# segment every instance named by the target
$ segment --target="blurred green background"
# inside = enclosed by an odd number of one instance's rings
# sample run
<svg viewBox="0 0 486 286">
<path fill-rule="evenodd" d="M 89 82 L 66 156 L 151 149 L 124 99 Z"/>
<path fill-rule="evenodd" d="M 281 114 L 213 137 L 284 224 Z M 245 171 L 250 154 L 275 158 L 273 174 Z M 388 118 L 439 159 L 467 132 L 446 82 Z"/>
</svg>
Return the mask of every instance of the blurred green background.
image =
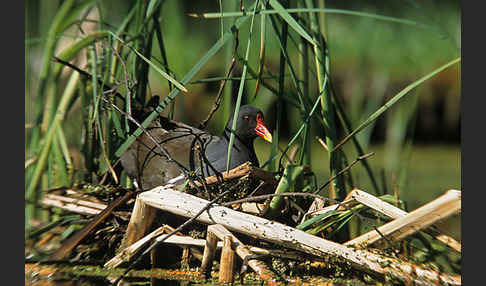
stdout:
<svg viewBox="0 0 486 286">
<path fill-rule="evenodd" d="M 410 20 L 428 26 L 409 25 L 366 17 L 334 13 L 318 14 L 326 37 L 330 59 L 330 71 L 333 88 L 340 99 L 354 128 L 407 85 L 449 61 L 461 56 L 461 10 L 459 1 L 317 1 L 319 7 L 358 11 Z M 371 125 L 357 135 L 365 153 L 374 151 L 375 155 L 368 159 L 382 189 L 391 194 L 397 190 L 410 211 L 451 189 L 461 189 L 460 109 L 461 87 L 460 63 L 449 68 L 420 85 Z M 168 0 L 163 2 L 159 17 L 169 65 L 176 79 L 181 79 L 187 72 L 221 36 L 221 24 L 226 30 L 236 18 L 202 19 L 189 16 L 190 13 L 220 12 L 220 1 L 190 1 Z M 38 102 L 39 77 L 48 30 L 63 1 L 41 1 L 30 0 L 25 2 L 25 84 L 26 162 L 37 154 L 29 144 Z M 228 45 L 213 57 L 186 87 L 190 92 L 177 96 L 174 119 L 196 126 L 206 117 L 214 102 L 220 81 L 213 79 L 225 76 L 233 45 Z M 132 7 L 134 0 L 105 0 L 96 2 L 97 9 L 92 9 L 85 19 L 92 19 L 67 30 L 59 38 L 57 52 L 78 37 L 80 29 L 87 33 L 96 29 L 96 23 L 101 17 L 106 29 L 117 30 Z M 85 161 L 80 150 L 83 142 L 82 104 L 74 102 L 63 124 L 66 139 L 73 158 L 76 179 L 81 180 Z M 245 85 L 243 103 L 252 103 L 264 111 L 266 125 L 271 129 L 275 128 L 277 96 L 263 86 L 254 100 L 255 79 Z M 311 127 L 311 165 L 320 185 L 329 179 L 329 155 L 314 137 L 322 137 L 322 129 Z M 271 33 L 272 26 L 267 21 L 265 68 L 269 84 L 277 88 L 280 51 L 278 39 Z M 236 100 L 239 80 L 227 82 L 222 105 L 209 124 L 208 130 L 215 134 L 220 134 L 228 117 L 228 109 Z M 303 118 L 290 102 L 284 102 L 280 134 L 282 149 L 299 128 Z M 150 67 L 148 87 L 149 95 L 158 95 L 163 98 L 169 93 L 168 82 Z M 260 33 L 254 32 L 248 64 L 256 70 L 259 63 Z M 365 191 L 370 189 L 372 185 L 359 164 L 352 169 L 355 184 Z M 289 30 L 288 52 L 292 63 L 299 63 L 296 32 Z M 248 21 L 240 27 L 238 53 L 241 58 L 245 56 L 249 25 Z M 262 164 L 269 158 L 270 145 L 256 139 L 256 149 Z M 451 218 L 450 235 L 460 239 L 460 217 Z M 237 1 L 221 1 L 224 11 L 238 11 Z M 350 162 L 359 156 L 349 142 L 344 149 Z M 290 74 L 286 74 L 285 93 L 296 93 Z M 160 49 L 154 39 L 152 57 L 161 59 Z M 233 72 L 233 77 L 241 76 L 242 66 L 240 61 Z M 69 73 L 65 71 L 60 78 L 60 84 L 66 84 Z M 311 83 L 310 93 L 317 94 L 316 84 Z M 260 17 L 255 17 L 255 27 L 260 27 Z M 344 133 L 340 128 L 337 138 L 344 139 Z M 245 7 L 250 5 L 253 1 L 244 1 Z"/>
</svg>

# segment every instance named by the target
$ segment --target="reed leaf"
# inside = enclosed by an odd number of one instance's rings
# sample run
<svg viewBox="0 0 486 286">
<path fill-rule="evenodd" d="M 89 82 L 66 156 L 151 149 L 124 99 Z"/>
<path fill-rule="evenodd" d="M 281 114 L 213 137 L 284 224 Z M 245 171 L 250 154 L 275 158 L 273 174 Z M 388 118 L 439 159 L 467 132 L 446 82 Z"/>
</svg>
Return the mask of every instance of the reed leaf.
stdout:
<svg viewBox="0 0 486 286">
<path fill-rule="evenodd" d="M 371 18 L 378 20 L 402 24 L 419 27 L 421 28 L 434 29 L 433 27 L 425 24 L 410 20 L 404 19 L 388 16 L 358 11 L 340 9 L 320 8 L 289 8 L 285 9 L 286 13 L 317 13 L 336 14 L 347 15 Z M 190 13 L 189 16 L 208 19 L 228 17 L 234 17 L 249 16 L 253 13 L 248 11 L 243 12 L 235 11 L 233 12 L 226 12 L 222 15 L 216 12 L 210 13 L 204 13 L 198 14 Z M 268 9 L 256 11 L 257 14 L 275 14 L 280 12 L 274 8 L 274 10 Z"/>
<path fill-rule="evenodd" d="M 279 2 L 280 1 L 274 0 L 269 0 L 269 5 L 273 7 L 275 10 L 288 24 L 293 29 L 300 35 L 308 41 L 313 45 L 318 45 L 315 41 L 298 23 Z"/>
<path fill-rule="evenodd" d="M 28 187 L 26 191 L 25 197 L 28 199 L 32 198 L 36 188 L 41 178 L 43 172 L 46 166 L 49 153 L 54 137 L 56 133 L 56 130 L 64 119 L 65 113 L 69 103 L 73 98 L 75 94 L 76 86 L 79 80 L 80 75 L 77 72 L 72 74 L 65 89 L 60 101 L 54 118 L 52 123 L 49 128 L 45 136 L 44 143 L 40 152 L 39 158 L 34 170 Z M 35 210 L 33 205 L 26 205 L 26 219 L 32 217 L 31 213 Z"/>
<path fill-rule="evenodd" d="M 236 128 L 237 120 L 241 103 L 242 96 L 244 88 L 247 71 L 248 61 L 250 49 L 252 33 L 253 29 L 254 19 L 254 14 L 251 19 L 249 35 L 248 36 L 247 46 L 246 50 L 245 57 L 241 79 L 239 88 L 238 93 L 233 120 L 231 128 L 231 133 L 229 142 L 227 160 L 226 167 L 226 171 L 228 173 L 231 160 L 231 153 L 234 142 L 235 136 L 234 132 Z M 259 0 L 257 0 L 254 7 L 254 11 L 257 8 Z"/>
<path fill-rule="evenodd" d="M 127 46 L 133 51 L 142 59 L 158 72 L 161 75 L 173 84 L 179 89 L 185 92 L 189 92 L 188 91 L 184 86 L 182 83 L 180 83 L 171 76 L 161 69 L 152 61 L 151 61 L 144 56 L 134 48 L 132 46 L 128 45 L 114 33 L 110 32 L 113 37 Z"/>
</svg>

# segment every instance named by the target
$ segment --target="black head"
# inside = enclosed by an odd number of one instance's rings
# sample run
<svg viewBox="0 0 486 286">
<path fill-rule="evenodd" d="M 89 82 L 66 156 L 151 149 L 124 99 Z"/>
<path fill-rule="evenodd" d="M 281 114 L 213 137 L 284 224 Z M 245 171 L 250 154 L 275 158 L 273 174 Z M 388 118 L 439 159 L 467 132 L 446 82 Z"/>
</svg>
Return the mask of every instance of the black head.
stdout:
<svg viewBox="0 0 486 286">
<path fill-rule="evenodd" d="M 261 110 L 253 106 L 249 105 L 244 105 L 240 107 L 235 130 L 235 133 L 241 140 L 246 141 L 251 141 L 259 136 L 265 140 L 271 143 L 272 139 L 271 133 L 268 130 L 264 124 L 264 119 L 263 114 Z M 233 116 L 232 114 L 227 123 L 226 128 L 226 132 L 231 129 L 233 122 Z"/>
</svg>

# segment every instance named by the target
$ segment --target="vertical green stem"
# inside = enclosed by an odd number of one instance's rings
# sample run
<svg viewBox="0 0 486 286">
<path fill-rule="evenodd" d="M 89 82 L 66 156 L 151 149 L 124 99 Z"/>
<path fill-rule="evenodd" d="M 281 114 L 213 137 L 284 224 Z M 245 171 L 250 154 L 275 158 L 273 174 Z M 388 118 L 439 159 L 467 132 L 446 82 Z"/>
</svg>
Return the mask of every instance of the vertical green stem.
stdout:
<svg viewBox="0 0 486 286">
<path fill-rule="evenodd" d="M 67 85 L 63 95 L 58 106 L 55 117 L 46 134 L 44 144 L 40 153 L 38 161 L 36 165 L 33 173 L 32 178 L 27 189 L 25 197 L 29 200 L 34 199 L 35 191 L 38 184 L 41 178 L 43 172 L 46 166 L 49 153 L 57 128 L 61 123 L 64 118 L 65 113 L 69 103 L 72 99 L 75 94 L 75 88 L 80 76 L 78 72 L 74 72 L 71 77 Z M 26 207 L 26 218 L 33 218 L 35 213 L 34 205 L 28 204 Z"/>
<path fill-rule="evenodd" d="M 314 12 L 309 14 L 311 32 L 313 40 L 318 44 L 313 46 L 315 58 L 316 71 L 318 80 L 319 92 L 323 94 L 321 98 L 322 121 L 324 128 L 326 143 L 330 151 L 329 153 L 330 159 L 330 177 L 335 176 L 340 169 L 341 165 L 338 152 L 332 152 L 332 150 L 337 143 L 336 127 L 334 118 L 335 116 L 334 108 L 331 101 L 330 94 L 327 89 L 327 76 L 329 73 L 329 61 L 326 44 L 322 35 L 317 16 Z M 337 200 L 342 200 L 345 196 L 345 192 L 343 180 L 341 176 L 340 176 L 330 184 L 330 197 Z M 313 0 L 305 0 L 307 8 L 314 8 Z"/>
</svg>

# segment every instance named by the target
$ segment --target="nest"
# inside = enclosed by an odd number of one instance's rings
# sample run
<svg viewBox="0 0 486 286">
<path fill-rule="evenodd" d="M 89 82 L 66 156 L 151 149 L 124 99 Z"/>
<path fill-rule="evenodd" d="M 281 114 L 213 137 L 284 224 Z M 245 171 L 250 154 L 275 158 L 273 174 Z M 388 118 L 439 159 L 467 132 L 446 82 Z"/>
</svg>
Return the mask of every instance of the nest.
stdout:
<svg viewBox="0 0 486 286">
<path fill-rule="evenodd" d="M 461 284 L 460 276 L 444 273 L 426 265 L 419 265 L 388 247 L 397 243 L 421 229 L 460 254 L 460 243 L 430 227 L 438 218 L 444 218 L 460 211 L 460 191 L 450 190 L 442 197 L 410 213 L 405 212 L 363 191 L 353 190 L 343 202 L 329 206 L 322 204 L 316 209 L 305 212 L 317 196 L 301 196 L 301 200 L 284 200 L 275 212 L 275 198 L 284 198 L 268 194 L 278 193 L 286 175 L 278 177 L 246 163 L 218 177 L 212 177 L 178 186 L 163 186 L 145 192 L 85 185 L 67 190 L 55 190 L 45 195 L 41 204 L 52 209 L 77 214 L 69 219 L 59 220 L 57 225 L 44 226 L 28 234 L 26 251 L 29 255 L 26 266 L 30 274 L 50 270 L 56 274 L 104 277 L 117 277 L 129 282 L 152 278 L 200 282 L 205 281 L 242 283 L 246 285 L 263 281 L 270 285 L 307 282 L 315 285 L 329 282 L 359 285 L 389 281 L 426 285 L 433 283 Z M 360 212 L 363 207 L 393 219 L 377 229 L 348 241 L 340 243 L 328 239 L 335 226 L 329 226 L 313 236 L 309 231 L 326 225 L 317 219 L 330 214 L 342 215 L 348 212 Z M 79 275 L 79 264 L 90 264 L 91 268 Z M 75 229 L 72 225 L 83 225 L 82 229 Z M 260 200 L 247 199 L 257 196 L 264 198 Z"/>
</svg>

